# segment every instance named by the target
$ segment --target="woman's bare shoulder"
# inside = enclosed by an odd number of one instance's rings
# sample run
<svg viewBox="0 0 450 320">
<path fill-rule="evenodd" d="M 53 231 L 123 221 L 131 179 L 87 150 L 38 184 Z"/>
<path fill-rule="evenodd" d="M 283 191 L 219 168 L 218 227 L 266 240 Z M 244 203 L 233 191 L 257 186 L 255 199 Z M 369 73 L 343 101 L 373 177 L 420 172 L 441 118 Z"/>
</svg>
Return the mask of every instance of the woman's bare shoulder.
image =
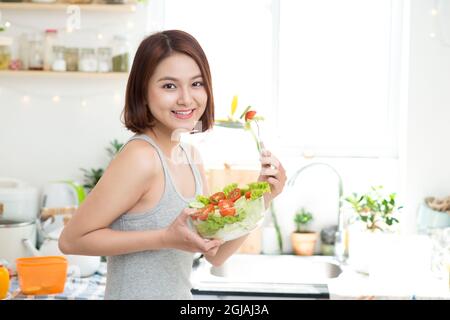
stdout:
<svg viewBox="0 0 450 320">
<path fill-rule="evenodd" d="M 132 140 L 126 144 L 123 148 L 120 153 L 119 152 L 111 163 L 111 165 L 115 165 L 124 166 L 135 171 L 139 171 L 143 174 L 147 175 L 151 175 L 155 173 L 158 169 L 159 157 L 157 152 L 155 148 L 147 142 L 142 140 Z"/>
</svg>

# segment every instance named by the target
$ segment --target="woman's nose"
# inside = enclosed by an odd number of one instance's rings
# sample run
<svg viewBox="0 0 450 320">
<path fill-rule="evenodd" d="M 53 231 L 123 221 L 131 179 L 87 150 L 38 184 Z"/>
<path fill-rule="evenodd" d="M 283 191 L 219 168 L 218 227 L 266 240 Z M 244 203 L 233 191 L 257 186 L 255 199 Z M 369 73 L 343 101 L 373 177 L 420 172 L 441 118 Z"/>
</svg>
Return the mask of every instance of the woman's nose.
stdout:
<svg viewBox="0 0 450 320">
<path fill-rule="evenodd" d="M 182 90 L 181 89 L 180 94 L 178 100 L 178 104 L 188 106 L 186 107 L 190 107 L 191 106 L 193 101 L 191 92 L 190 91 L 188 88 L 186 88 Z"/>
</svg>

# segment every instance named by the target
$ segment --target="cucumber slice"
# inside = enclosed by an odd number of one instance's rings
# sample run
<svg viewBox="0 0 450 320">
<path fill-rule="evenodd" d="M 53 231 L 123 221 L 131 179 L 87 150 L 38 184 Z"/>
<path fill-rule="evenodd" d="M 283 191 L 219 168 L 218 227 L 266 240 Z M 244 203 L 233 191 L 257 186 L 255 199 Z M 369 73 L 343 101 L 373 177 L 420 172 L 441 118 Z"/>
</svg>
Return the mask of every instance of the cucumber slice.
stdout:
<svg viewBox="0 0 450 320">
<path fill-rule="evenodd" d="M 189 203 L 189 207 L 191 208 L 195 208 L 199 209 L 204 207 L 206 206 L 202 203 L 198 201 L 193 201 Z"/>
</svg>

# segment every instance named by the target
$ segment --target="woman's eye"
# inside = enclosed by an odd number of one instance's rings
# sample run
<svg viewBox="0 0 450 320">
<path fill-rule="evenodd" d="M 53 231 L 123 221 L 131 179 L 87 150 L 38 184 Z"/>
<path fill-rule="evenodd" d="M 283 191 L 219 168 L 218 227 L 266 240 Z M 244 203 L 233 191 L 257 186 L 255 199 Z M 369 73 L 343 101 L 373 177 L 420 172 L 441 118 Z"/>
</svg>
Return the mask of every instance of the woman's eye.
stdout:
<svg viewBox="0 0 450 320">
<path fill-rule="evenodd" d="M 168 84 L 163 85 L 163 88 L 170 89 L 175 89 L 176 88 L 174 84 L 170 83 Z"/>
<path fill-rule="evenodd" d="M 203 82 L 194 82 L 193 85 L 194 87 L 198 87 L 203 86 Z"/>
</svg>

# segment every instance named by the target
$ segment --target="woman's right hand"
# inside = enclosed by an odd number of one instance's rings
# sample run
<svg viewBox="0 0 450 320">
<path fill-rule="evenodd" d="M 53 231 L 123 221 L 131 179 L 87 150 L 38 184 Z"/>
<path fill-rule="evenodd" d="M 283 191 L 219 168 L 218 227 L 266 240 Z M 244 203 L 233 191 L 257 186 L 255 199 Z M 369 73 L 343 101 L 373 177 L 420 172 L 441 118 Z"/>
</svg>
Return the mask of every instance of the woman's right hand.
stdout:
<svg viewBox="0 0 450 320">
<path fill-rule="evenodd" d="M 220 246 L 224 242 L 221 240 L 214 240 L 204 239 L 201 237 L 190 228 L 188 224 L 188 219 L 190 219 L 190 215 L 194 213 L 197 209 L 185 208 L 181 213 L 164 231 L 163 236 L 163 240 L 165 247 L 178 249 L 191 252 L 199 252 L 213 256 L 215 255 Z"/>
</svg>

